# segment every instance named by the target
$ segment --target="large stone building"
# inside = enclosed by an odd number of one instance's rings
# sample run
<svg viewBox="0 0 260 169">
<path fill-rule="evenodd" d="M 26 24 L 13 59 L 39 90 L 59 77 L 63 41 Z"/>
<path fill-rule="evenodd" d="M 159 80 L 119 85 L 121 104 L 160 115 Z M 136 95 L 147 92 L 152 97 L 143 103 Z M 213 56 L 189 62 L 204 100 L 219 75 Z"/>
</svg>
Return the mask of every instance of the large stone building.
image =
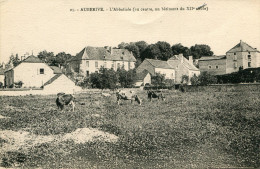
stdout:
<svg viewBox="0 0 260 169">
<path fill-rule="evenodd" d="M 200 73 L 199 69 L 194 66 L 192 57 L 190 56 L 188 61 L 182 54 L 180 54 L 172 57 L 167 61 L 156 60 L 152 59 L 146 59 L 141 63 L 137 69 L 137 72 L 141 72 L 145 70 L 147 70 L 151 75 L 155 75 L 157 73 L 164 74 L 166 79 L 171 79 L 175 81 L 176 84 L 181 83 L 182 79 L 182 76 L 185 75 L 189 77 L 189 80 L 192 76 L 197 75 L 197 77 Z"/>
<path fill-rule="evenodd" d="M 199 60 L 199 68 L 201 72 L 207 71 L 208 72 L 214 75 L 217 75 L 226 74 L 239 71 L 239 69 L 243 69 L 260 67 L 260 57 L 259 53 L 260 53 L 257 49 L 252 47 L 246 43 L 242 41 L 240 41 L 240 42 L 228 51 L 227 50 L 226 55 L 218 56 L 209 56 L 201 57 Z"/>
<path fill-rule="evenodd" d="M 134 69 L 136 60 L 132 53 L 129 51 L 125 49 L 114 49 L 110 47 L 93 47 L 87 46 L 73 58 L 69 61 L 68 62 L 69 67 L 68 65 L 67 71 L 72 73 L 74 72 L 79 73 L 85 76 L 86 77 L 88 77 L 91 73 L 98 72 L 101 67 L 108 68 L 108 69 L 113 68 L 115 71 L 119 68 L 123 68 L 126 70 Z"/>
</svg>

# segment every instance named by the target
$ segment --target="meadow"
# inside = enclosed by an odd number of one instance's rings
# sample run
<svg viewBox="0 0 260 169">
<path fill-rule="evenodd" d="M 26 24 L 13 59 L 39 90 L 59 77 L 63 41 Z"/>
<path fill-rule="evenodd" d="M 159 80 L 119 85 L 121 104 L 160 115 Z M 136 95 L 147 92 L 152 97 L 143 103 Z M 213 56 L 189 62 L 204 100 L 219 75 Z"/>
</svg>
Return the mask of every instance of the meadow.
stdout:
<svg viewBox="0 0 260 169">
<path fill-rule="evenodd" d="M 139 91 L 138 95 L 143 99 L 143 105 L 133 104 L 128 101 L 124 101 L 117 106 L 115 93 L 110 97 L 104 97 L 99 93 L 87 93 L 75 95 L 77 102 L 75 112 L 71 111 L 70 107 L 66 107 L 64 111 L 57 110 L 55 103 L 56 96 L 0 96 L 1 109 L 0 115 L 4 118 L 0 118 L 0 150 L 0 161 L 2 167 L 47 168 L 194 168 L 225 167 L 259 167 L 260 152 L 259 148 L 260 132 L 260 92 L 190 92 L 182 93 L 178 91 L 165 91 L 166 101 L 158 100 L 148 101 L 145 91 Z M 86 132 L 79 137 L 74 132 L 84 128 Z M 67 134 L 74 133 L 70 139 L 64 139 Z M 9 138 L 5 136 L 7 132 L 13 132 Z M 16 134 L 20 139 L 12 139 Z M 21 141 L 21 137 L 25 135 L 24 142 Z M 89 140 L 83 141 L 87 136 Z M 104 133 L 98 135 L 99 131 Z M 81 142 L 76 141 L 81 138 Z"/>
</svg>

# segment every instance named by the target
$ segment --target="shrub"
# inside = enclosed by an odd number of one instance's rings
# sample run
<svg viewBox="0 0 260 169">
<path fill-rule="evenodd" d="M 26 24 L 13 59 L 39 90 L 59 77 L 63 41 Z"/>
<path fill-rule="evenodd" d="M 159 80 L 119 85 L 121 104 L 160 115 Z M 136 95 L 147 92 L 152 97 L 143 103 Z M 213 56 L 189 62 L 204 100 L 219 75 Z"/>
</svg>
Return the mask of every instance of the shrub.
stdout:
<svg viewBox="0 0 260 169">
<path fill-rule="evenodd" d="M 198 79 L 200 83 L 198 84 L 203 85 L 216 84 L 217 82 L 217 78 L 209 73 L 207 72 L 203 72 L 199 75 Z"/>
</svg>

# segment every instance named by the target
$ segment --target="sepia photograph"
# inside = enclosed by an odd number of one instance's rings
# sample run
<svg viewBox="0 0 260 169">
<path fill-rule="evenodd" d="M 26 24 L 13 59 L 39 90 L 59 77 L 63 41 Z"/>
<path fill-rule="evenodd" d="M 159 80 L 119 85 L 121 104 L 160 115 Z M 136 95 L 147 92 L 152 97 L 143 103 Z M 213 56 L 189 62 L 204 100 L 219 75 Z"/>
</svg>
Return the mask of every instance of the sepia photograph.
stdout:
<svg viewBox="0 0 260 169">
<path fill-rule="evenodd" d="M 260 0 L 254 0 L 138 0 L 101 0 L 97 1 L 83 0 L 0 0 L 0 168 L 55 168 L 120 169 L 153 168 L 170 169 L 195 168 L 222 169 L 226 168 L 235 169 L 239 168 L 248 169 L 260 167 L 260 15 Z"/>
</svg>

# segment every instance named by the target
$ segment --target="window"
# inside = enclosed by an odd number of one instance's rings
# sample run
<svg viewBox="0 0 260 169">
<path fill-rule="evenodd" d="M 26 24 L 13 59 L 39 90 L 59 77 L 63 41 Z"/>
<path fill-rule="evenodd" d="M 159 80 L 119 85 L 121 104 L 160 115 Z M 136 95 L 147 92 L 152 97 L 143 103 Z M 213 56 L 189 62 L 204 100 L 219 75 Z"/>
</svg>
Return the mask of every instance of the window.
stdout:
<svg viewBox="0 0 260 169">
<path fill-rule="evenodd" d="M 117 68 L 120 68 L 120 63 L 117 63 Z"/>
<path fill-rule="evenodd" d="M 40 74 L 44 74 L 44 69 L 42 67 L 40 70 Z"/>
<path fill-rule="evenodd" d="M 95 65 L 95 67 L 98 67 L 98 62 L 96 60 Z"/>
<path fill-rule="evenodd" d="M 233 57 L 233 60 L 237 60 L 237 56 L 235 54 Z"/>
<path fill-rule="evenodd" d="M 211 69 L 211 65 L 209 65 L 208 68 Z"/>
<path fill-rule="evenodd" d="M 237 62 L 234 63 L 234 68 L 237 68 Z"/>
<path fill-rule="evenodd" d="M 216 67 L 217 70 L 219 68 L 217 64 Z"/>
<path fill-rule="evenodd" d="M 248 55 L 248 61 L 251 61 L 251 55 Z"/>
<path fill-rule="evenodd" d="M 89 67 L 89 61 L 86 61 L 86 67 Z"/>
<path fill-rule="evenodd" d="M 236 55 L 236 53 L 233 54 Z"/>
<path fill-rule="evenodd" d="M 250 54 L 250 52 L 247 53 Z"/>
<path fill-rule="evenodd" d="M 131 69 L 131 64 L 132 63 L 128 62 L 128 68 Z"/>
<path fill-rule="evenodd" d="M 248 67 L 251 67 L 251 62 L 248 62 Z"/>
<path fill-rule="evenodd" d="M 86 71 L 86 77 L 89 77 L 89 71 Z"/>
</svg>

